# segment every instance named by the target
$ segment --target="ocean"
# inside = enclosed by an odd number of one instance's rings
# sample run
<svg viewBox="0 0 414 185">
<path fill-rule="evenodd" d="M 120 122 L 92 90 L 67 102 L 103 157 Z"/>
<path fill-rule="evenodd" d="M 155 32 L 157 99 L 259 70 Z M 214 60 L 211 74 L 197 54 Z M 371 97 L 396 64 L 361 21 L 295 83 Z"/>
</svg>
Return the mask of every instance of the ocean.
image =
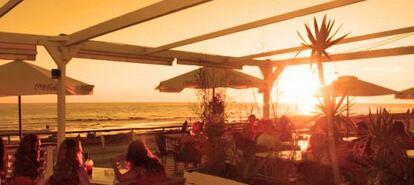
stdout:
<svg viewBox="0 0 414 185">
<path fill-rule="evenodd" d="M 68 131 L 74 130 L 90 129 L 144 127 L 180 125 L 185 121 L 197 121 L 198 103 L 67 103 L 66 108 L 66 127 Z M 56 130 L 56 103 L 26 103 L 22 105 L 22 118 L 23 130 L 45 130 L 47 125 L 52 130 Z M 261 113 L 261 106 L 253 103 L 227 103 L 226 108 L 226 116 L 229 121 L 241 121 L 246 120 L 246 117 L 252 113 L 260 117 Z M 0 131 L 14 130 L 18 130 L 18 109 L 17 104 L 0 104 Z M 394 113 L 399 113 L 404 112 L 408 109 L 414 108 L 414 104 L 354 104 L 351 109 L 351 115 L 368 114 L 369 107 L 375 112 L 376 108 L 381 107 L 389 109 Z M 280 115 L 285 114 L 291 116 L 310 114 L 310 112 L 304 113 L 298 105 L 290 104 L 279 104 L 271 110 L 271 115 Z"/>
</svg>

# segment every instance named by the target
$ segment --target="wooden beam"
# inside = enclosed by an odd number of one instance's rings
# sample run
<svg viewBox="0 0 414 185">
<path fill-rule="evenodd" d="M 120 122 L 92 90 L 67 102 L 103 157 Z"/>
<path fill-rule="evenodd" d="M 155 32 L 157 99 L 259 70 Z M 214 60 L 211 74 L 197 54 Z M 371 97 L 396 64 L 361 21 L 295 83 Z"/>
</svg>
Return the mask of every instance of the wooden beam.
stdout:
<svg viewBox="0 0 414 185">
<path fill-rule="evenodd" d="M 121 16 L 96 25 L 92 26 L 88 28 L 74 33 L 69 35 L 69 39 L 66 43 L 66 45 L 73 45 L 84 41 L 90 39 L 121 29 L 138 24 L 163 16 L 182 10 L 204 3 L 211 1 L 211 0 L 169 0 L 165 1 L 162 1 L 127 14 Z"/>
<path fill-rule="evenodd" d="M 272 82 L 272 84 L 275 80 L 279 79 L 278 78 L 285 68 L 285 66 L 281 65 L 282 66 L 278 66 L 272 73 L 270 77 L 270 79 Z"/>
<path fill-rule="evenodd" d="M 382 49 L 366 51 L 355 52 L 338 54 L 334 54 L 330 55 L 330 61 L 329 59 L 325 57 L 323 58 L 323 62 L 334 62 L 350 60 L 364 59 L 373 58 L 385 57 L 394 56 L 407 55 L 414 54 L 414 46 L 409 46 L 407 47 L 402 47 L 386 49 Z M 284 66 L 295 65 L 310 64 L 310 58 L 295 58 L 291 59 L 279 60 L 271 61 L 272 65 L 277 66 Z"/>
<path fill-rule="evenodd" d="M 73 55 L 73 57 L 78 58 L 104 60 L 134 63 L 148 64 L 161 65 L 172 65 L 173 59 L 163 58 L 159 58 L 143 56 L 125 55 L 121 55 L 113 53 L 99 52 L 90 51 L 84 50 L 80 50 L 79 52 Z"/>
<path fill-rule="evenodd" d="M 285 66 L 281 66 L 277 67 L 274 71 L 273 68 L 274 68 L 270 61 L 266 61 L 264 65 L 259 67 L 260 70 L 263 76 L 263 80 L 264 84 L 262 88 L 260 90 L 262 91 L 263 95 L 263 118 L 265 119 L 269 119 L 270 117 L 270 106 L 271 92 L 273 87 L 274 81 L 278 78 L 285 68 Z"/>
<path fill-rule="evenodd" d="M 0 42 L 6 43 L 21 44 L 27 44 L 40 45 L 40 42 L 43 40 L 49 40 L 53 37 L 38 35 L 26 34 L 18 33 L 0 32 Z"/>
<path fill-rule="evenodd" d="M 4 16 L 6 14 L 16 6 L 24 0 L 10 0 L 1 7 L 0 8 L 0 18 Z"/>
<path fill-rule="evenodd" d="M 9 60 L 35 60 L 37 52 L 36 47 L 36 45 L 26 44 L 16 44 L 0 42 L 0 59 Z"/>
<path fill-rule="evenodd" d="M 242 69 L 242 66 L 244 65 L 238 65 L 223 63 L 217 63 L 206 61 L 195 61 L 181 60 L 177 60 L 177 64 L 186 65 L 191 65 L 207 67 L 223 68 L 232 69 Z"/>
<path fill-rule="evenodd" d="M 390 30 L 381 32 L 374 33 L 362 35 L 346 38 L 336 44 L 336 45 L 367 40 L 390 36 L 395 35 L 407 33 L 414 32 L 414 26 L 410 26 L 412 27 L 407 27 L 403 28 Z M 294 47 L 283 49 L 277 50 L 261 53 L 250 55 L 245 56 L 236 58 L 234 61 L 240 61 L 252 59 L 257 58 L 272 56 L 280 54 L 290 53 L 294 52 L 298 52 L 302 50 L 306 50 L 309 48 L 302 46 L 296 46 L 298 47 Z"/>
<path fill-rule="evenodd" d="M 336 0 L 330 2 L 321 4 L 306 8 L 279 15 L 264 19 L 244 24 L 229 28 L 198 36 L 179 41 L 148 50 L 146 54 L 151 54 L 162 51 L 194 43 L 226 35 L 254 28 L 287 20 L 297 17 L 303 16 L 335 8 L 352 4 L 363 1 L 365 0 Z"/>
<path fill-rule="evenodd" d="M 155 64 L 170 65 L 169 63 L 176 58 L 181 62 L 191 65 L 197 65 L 201 61 L 206 61 L 207 65 L 212 65 L 217 63 L 217 66 L 222 65 L 227 65 L 239 68 L 240 66 L 244 65 L 244 62 L 227 62 L 234 57 L 198 53 L 172 50 L 165 51 L 148 56 L 144 54 L 148 47 L 144 47 L 140 46 L 114 43 L 97 41 L 87 41 L 83 43 L 72 47 L 79 49 L 79 53 L 75 55 L 75 57 L 95 59 L 106 60 L 120 61 L 139 62 Z M 3 42 L 19 44 L 31 44 L 44 46 L 48 41 L 61 41 L 63 37 L 59 36 L 51 37 L 53 36 L 47 36 L 26 34 L 16 33 L 0 32 L 0 42 Z M 262 61 L 252 60 L 248 62 L 252 65 L 260 65 Z M 168 60 L 168 64 L 164 62 Z M 157 63 L 158 60 L 161 63 Z M 91 56 L 96 55 L 98 56 Z"/>
<path fill-rule="evenodd" d="M 154 54 L 150 55 L 145 55 L 145 51 L 150 48 L 141 46 L 122 44 L 118 44 L 106 42 L 96 41 L 88 41 L 78 46 L 82 49 L 79 51 L 98 52 L 103 54 L 106 53 L 110 53 L 115 54 L 121 56 L 128 56 L 132 55 L 138 57 L 153 57 L 163 59 L 177 59 L 177 64 L 195 65 L 202 64 L 203 62 L 209 65 L 217 64 L 217 66 L 222 65 L 226 65 L 235 67 L 240 68 L 245 62 L 249 62 L 252 65 L 262 65 L 262 61 L 257 60 L 253 60 L 240 62 L 229 62 L 230 59 L 235 58 L 233 57 L 207 54 L 173 50 L 169 50 Z"/>
</svg>

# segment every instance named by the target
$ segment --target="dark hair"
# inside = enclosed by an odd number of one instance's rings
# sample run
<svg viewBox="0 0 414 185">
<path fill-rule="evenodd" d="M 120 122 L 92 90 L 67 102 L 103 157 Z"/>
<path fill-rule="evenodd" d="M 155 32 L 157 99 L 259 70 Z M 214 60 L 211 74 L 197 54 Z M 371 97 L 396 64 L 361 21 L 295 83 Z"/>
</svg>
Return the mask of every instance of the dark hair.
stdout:
<svg viewBox="0 0 414 185">
<path fill-rule="evenodd" d="M 81 152 L 81 145 L 78 140 L 70 139 L 65 139 L 61 144 L 59 148 L 56 164 L 54 167 L 54 172 L 49 181 L 50 185 L 67 184 L 79 184 L 79 180 L 77 171 L 81 166 L 81 162 L 78 157 L 78 153 Z"/>
<path fill-rule="evenodd" d="M 257 118 L 256 117 L 254 114 L 252 114 L 248 116 L 248 121 L 251 122 L 256 121 Z"/>
<path fill-rule="evenodd" d="M 2 137 L 0 137 L 0 160 L 1 158 L 0 163 L 0 170 L 1 172 L 4 168 L 4 164 L 5 166 L 4 162 L 5 162 L 4 160 L 6 156 L 6 152 L 5 145 L 4 145 Z"/>
<path fill-rule="evenodd" d="M 38 154 L 40 149 L 39 140 L 38 136 L 37 136 L 33 134 L 29 134 L 29 135 L 24 136 L 22 140 L 21 140 L 18 148 L 14 156 L 15 158 L 13 165 L 13 174 L 15 177 L 19 176 L 23 176 L 28 177 L 32 179 L 36 179 L 40 174 L 38 170 L 39 170 L 40 165 L 39 158 Z"/>
<path fill-rule="evenodd" d="M 136 140 L 130 144 L 127 151 L 126 160 L 132 165 L 135 167 L 141 167 L 145 169 L 149 174 L 154 175 L 165 177 L 166 176 L 164 167 L 159 161 L 146 146 L 143 142 L 139 140 Z"/>
<path fill-rule="evenodd" d="M 406 133 L 404 125 L 402 121 L 395 121 L 392 126 L 392 132 L 394 136 L 408 137 L 408 134 Z"/>
<path fill-rule="evenodd" d="M 368 129 L 369 131 L 367 123 L 365 121 L 361 121 L 357 123 L 357 135 L 360 136 L 367 135 L 368 133 Z"/>
</svg>

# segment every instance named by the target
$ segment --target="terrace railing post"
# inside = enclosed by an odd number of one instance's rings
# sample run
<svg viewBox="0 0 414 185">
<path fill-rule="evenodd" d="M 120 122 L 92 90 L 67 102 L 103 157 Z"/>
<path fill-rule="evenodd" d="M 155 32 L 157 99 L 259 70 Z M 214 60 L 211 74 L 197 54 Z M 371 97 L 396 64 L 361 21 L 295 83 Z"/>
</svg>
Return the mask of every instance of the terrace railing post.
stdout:
<svg viewBox="0 0 414 185">
<path fill-rule="evenodd" d="M 135 139 L 135 134 L 133 128 L 131 131 L 131 142 L 135 141 L 136 137 Z"/>
<path fill-rule="evenodd" d="M 53 147 L 55 146 L 47 146 L 46 149 L 46 160 L 45 173 L 45 177 L 43 178 L 49 178 L 53 173 L 53 163 L 54 165 L 53 158 Z"/>
<path fill-rule="evenodd" d="M 105 148 L 105 138 L 103 134 L 100 136 L 101 142 L 102 149 L 103 148 Z"/>
</svg>

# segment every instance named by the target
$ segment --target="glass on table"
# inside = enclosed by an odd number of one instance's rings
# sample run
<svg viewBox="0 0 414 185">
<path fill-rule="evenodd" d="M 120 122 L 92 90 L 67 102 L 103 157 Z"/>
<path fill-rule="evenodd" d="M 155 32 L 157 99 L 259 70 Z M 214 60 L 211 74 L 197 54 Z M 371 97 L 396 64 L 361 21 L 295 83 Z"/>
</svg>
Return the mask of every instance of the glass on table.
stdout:
<svg viewBox="0 0 414 185">
<path fill-rule="evenodd" d="M 90 159 L 88 154 L 86 153 L 85 152 L 84 159 L 85 157 L 85 161 L 84 163 L 85 169 L 88 175 L 91 176 L 92 174 L 94 164 L 93 160 Z"/>
<path fill-rule="evenodd" d="M 114 172 L 113 169 L 105 169 L 104 171 L 104 175 L 107 176 L 114 176 Z"/>
</svg>

